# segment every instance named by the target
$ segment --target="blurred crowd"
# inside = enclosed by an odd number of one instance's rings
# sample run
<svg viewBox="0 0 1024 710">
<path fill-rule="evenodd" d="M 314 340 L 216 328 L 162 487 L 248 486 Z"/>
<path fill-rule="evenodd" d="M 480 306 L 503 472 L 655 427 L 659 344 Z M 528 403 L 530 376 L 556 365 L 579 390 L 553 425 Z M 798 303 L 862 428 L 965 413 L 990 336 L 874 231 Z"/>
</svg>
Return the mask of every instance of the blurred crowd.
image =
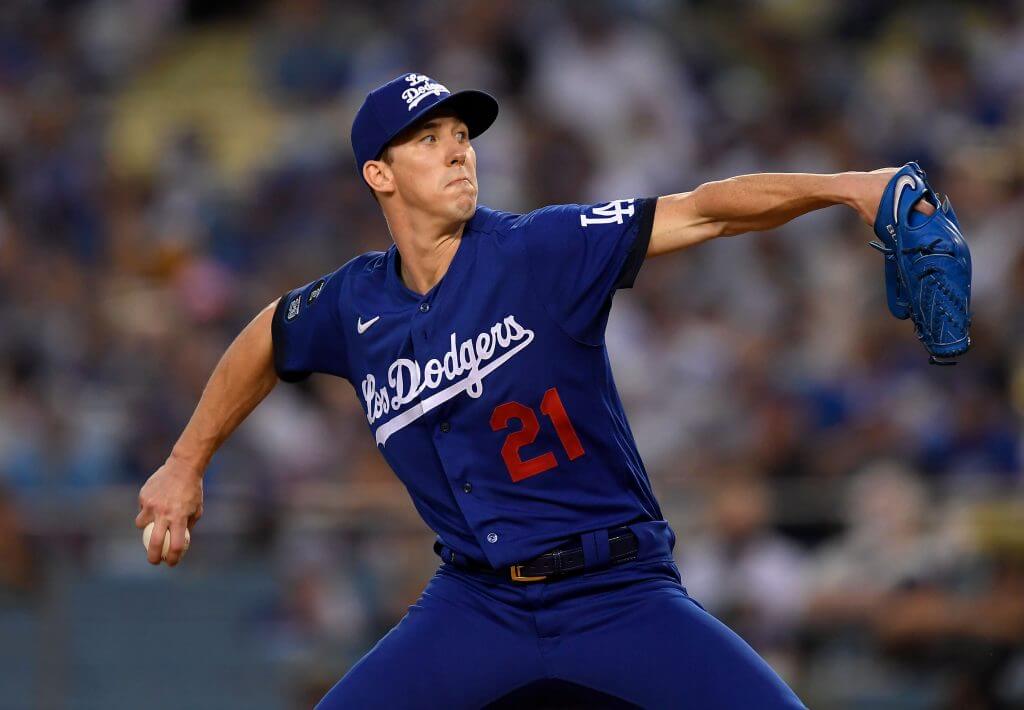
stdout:
<svg viewBox="0 0 1024 710">
<path fill-rule="evenodd" d="M 1007 707 L 1024 704 L 1024 530 L 1020 418 L 1024 396 L 1024 8 L 1020 1 L 924 2 L 588 0 L 562 3 L 514 1 L 240 2 L 11 0 L 0 5 L 0 611 L 20 605 L 43 613 L 55 558 L 81 575 L 137 576 L 145 562 L 132 522 L 137 488 L 165 459 L 222 351 L 263 305 L 362 253 L 391 245 L 385 223 L 355 169 L 348 138 L 351 117 L 369 89 L 407 70 L 426 72 L 453 88 L 486 88 L 502 103 L 498 123 L 476 142 L 482 204 L 506 210 L 684 192 L 705 181 L 751 172 L 868 170 L 918 159 L 937 190 L 951 195 L 974 259 L 973 349 L 955 368 L 930 367 L 909 325 L 886 312 L 880 255 L 866 246 L 871 231 L 849 210 L 831 207 L 770 233 L 729 238 L 645 263 L 634 289 L 617 293 L 607 337 L 614 373 L 652 483 L 679 538 L 676 553 L 687 589 L 768 658 L 811 707 Z M 261 649 L 288 668 L 297 706 L 308 705 L 401 616 L 435 566 L 428 535 L 368 436 L 359 401 L 346 383 L 315 375 L 307 384 L 279 386 L 216 457 L 206 478 L 207 511 L 183 567 L 226 569 L 247 558 L 280 584 L 278 597 L 249 619 Z"/>
</svg>

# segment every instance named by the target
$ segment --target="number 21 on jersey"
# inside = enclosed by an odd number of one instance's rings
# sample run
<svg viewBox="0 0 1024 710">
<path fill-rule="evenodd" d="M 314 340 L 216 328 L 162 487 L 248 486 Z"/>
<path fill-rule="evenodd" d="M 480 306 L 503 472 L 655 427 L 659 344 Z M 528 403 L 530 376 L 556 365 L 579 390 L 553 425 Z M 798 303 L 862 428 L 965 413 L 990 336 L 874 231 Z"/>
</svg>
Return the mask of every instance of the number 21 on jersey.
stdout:
<svg viewBox="0 0 1024 710">
<path fill-rule="evenodd" d="M 501 453 L 512 480 L 516 482 L 557 467 L 557 461 L 553 452 L 549 451 L 524 461 L 519 454 L 520 448 L 534 442 L 540 430 L 540 423 L 533 409 L 513 400 L 500 405 L 493 410 L 490 420 L 492 431 L 498 431 L 508 428 L 510 420 L 518 419 L 522 425 L 520 429 L 508 434 L 502 447 Z M 545 392 L 540 405 L 540 412 L 550 419 L 569 460 L 575 460 L 585 453 L 556 389 L 552 387 Z"/>
</svg>

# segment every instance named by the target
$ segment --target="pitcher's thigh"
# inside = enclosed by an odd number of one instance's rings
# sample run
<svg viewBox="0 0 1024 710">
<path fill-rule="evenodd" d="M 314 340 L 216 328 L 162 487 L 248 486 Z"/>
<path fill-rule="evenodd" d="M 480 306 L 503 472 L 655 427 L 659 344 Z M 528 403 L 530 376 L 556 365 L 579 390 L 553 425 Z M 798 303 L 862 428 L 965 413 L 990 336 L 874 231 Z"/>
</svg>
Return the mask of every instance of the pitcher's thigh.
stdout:
<svg viewBox="0 0 1024 710">
<path fill-rule="evenodd" d="M 677 587 L 668 587 L 624 595 L 620 601 L 601 600 L 598 614 L 605 622 L 580 628 L 580 633 L 564 635 L 558 645 L 558 676 L 626 699 L 647 708 L 805 708 L 797 697 L 762 658 L 741 638 L 700 607 Z"/>
<path fill-rule="evenodd" d="M 412 607 L 403 619 L 326 694 L 315 710 L 361 709 L 414 710 L 478 708 L 531 681 L 540 673 L 535 643 L 530 647 L 524 637 L 515 635 L 466 608 L 435 599 L 427 605 L 418 604 Z"/>
</svg>

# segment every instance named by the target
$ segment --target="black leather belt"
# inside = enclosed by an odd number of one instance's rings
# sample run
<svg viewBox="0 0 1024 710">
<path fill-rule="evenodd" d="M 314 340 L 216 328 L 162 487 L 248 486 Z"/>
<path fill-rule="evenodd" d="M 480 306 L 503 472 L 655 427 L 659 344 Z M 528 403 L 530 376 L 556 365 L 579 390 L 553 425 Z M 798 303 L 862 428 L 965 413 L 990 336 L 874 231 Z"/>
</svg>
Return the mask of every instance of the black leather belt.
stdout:
<svg viewBox="0 0 1024 710">
<path fill-rule="evenodd" d="M 518 582 L 536 582 L 561 578 L 584 570 L 585 562 L 583 546 L 581 541 L 577 539 L 528 561 L 497 570 L 463 558 L 453 563 L 455 566 L 498 576 Z M 636 559 L 638 552 L 638 541 L 633 532 L 626 526 L 609 530 L 610 565 L 612 565 Z"/>
</svg>

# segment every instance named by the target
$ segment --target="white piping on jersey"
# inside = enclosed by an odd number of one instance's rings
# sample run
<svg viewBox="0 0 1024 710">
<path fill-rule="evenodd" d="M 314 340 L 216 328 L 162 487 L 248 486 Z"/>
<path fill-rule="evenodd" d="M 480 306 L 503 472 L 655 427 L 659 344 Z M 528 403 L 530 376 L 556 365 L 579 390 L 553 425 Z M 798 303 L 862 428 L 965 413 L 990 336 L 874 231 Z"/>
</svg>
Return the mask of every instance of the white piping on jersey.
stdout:
<svg viewBox="0 0 1024 710">
<path fill-rule="evenodd" d="M 374 374 L 367 374 L 360 385 L 366 404 L 368 421 L 371 425 L 383 415 L 397 410 L 417 397 L 426 389 L 435 389 L 442 384 L 442 378 L 450 381 L 468 371 L 468 375 L 458 382 L 438 391 L 414 404 L 411 408 L 393 417 L 376 429 L 375 438 L 377 444 L 382 447 L 391 435 L 417 419 L 424 414 L 464 391 L 475 399 L 483 394 L 482 380 L 533 341 L 535 332 L 520 325 L 513 315 L 509 315 L 475 337 L 458 344 L 454 331 L 450 336 L 450 350 L 440 359 L 430 359 L 422 369 L 417 361 L 406 358 L 396 359 L 388 369 L 388 383 L 396 390 L 393 397 L 387 385 L 377 389 Z M 481 368 L 480 364 L 494 357 L 495 346 L 503 348 L 517 342 L 514 347 Z"/>
</svg>

